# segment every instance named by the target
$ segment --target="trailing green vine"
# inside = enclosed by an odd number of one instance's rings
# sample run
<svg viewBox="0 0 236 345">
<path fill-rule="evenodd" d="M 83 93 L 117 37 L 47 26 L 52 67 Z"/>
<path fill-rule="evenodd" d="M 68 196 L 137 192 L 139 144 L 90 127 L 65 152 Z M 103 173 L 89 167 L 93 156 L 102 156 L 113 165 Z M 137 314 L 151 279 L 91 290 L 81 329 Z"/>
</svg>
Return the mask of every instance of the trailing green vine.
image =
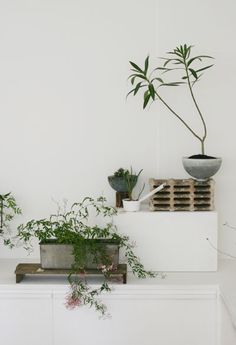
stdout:
<svg viewBox="0 0 236 345">
<path fill-rule="evenodd" d="M 52 240 L 59 244 L 71 244 L 73 247 L 74 263 L 71 267 L 68 279 L 70 286 L 70 291 L 66 298 L 66 306 L 71 309 L 85 305 L 95 308 L 103 317 L 107 315 L 106 307 L 98 297 L 103 293 L 111 291 L 109 281 L 112 275 L 117 269 L 112 257 L 101 244 L 103 241 L 117 244 L 119 248 L 123 248 L 125 257 L 132 271 L 138 278 L 155 277 L 156 273 L 150 271 L 146 271 L 143 265 L 133 251 L 134 245 L 129 241 L 129 237 L 119 234 L 112 220 L 117 213 L 115 208 L 108 206 L 104 197 L 94 198 L 87 197 L 81 202 L 77 202 L 72 205 L 69 211 L 59 209 L 57 213 L 52 215 L 48 218 L 37 220 L 30 220 L 26 224 L 22 224 L 18 227 L 17 238 L 24 246 L 26 250 L 32 251 L 32 239 L 36 237 L 42 244 Z M 86 267 L 89 257 L 92 262 L 101 273 L 103 277 L 103 281 L 101 285 L 95 289 L 88 284 L 86 277 Z M 101 218 L 98 225 L 96 221 L 98 216 Z M 14 243 L 11 242 L 7 244 L 14 247 Z"/>
<path fill-rule="evenodd" d="M 9 232 L 10 227 L 10 223 L 16 215 L 18 215 L 22 213 L 21 209 L 20 208 L 17 204 L 15 199 L 10 192 L 6 194 L 0 194 L 0 233 L 2 234 L 6 234 L 4 233 Z"/>
</svg>

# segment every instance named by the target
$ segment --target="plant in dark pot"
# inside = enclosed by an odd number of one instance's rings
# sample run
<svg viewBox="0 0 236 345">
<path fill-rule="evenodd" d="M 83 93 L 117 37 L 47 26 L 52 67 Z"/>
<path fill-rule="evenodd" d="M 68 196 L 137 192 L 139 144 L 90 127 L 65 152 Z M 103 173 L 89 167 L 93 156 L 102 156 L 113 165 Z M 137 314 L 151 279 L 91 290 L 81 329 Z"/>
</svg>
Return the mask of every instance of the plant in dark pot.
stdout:
<svg viewBox="0 0 236 345">
<path fill-rule="evenodd" d="M 116 207 L 122 207 L 122 200 L 128 198 L 130 198 L 130 189 L 132 193 L 132 191 L 136 185 L 139 177 L 142 171 L 142 168 L 136 175 L 131 166 L 130 170 L 122 168 L 120 168 L 116 171 L 115 171 L 113 175 L 109 176 L 108 177 L 108 181 L 110 185 L 116 192 Z"/>
<path fill-rule="evenodd" d="M 69 211 L 60 208 L 56 214 L 44 219 L 32 220 L 19 226 L 15 238 L 22 243 L 27 250 L 31 250 L 32 246 L 31 242 L 33 238 L 38 238 L 41 248 L 41 266 L 42 272 L 46 269 L 68 269 L 68 280 L 70 284 L 70 291 L 66 299 L 66 306 L 70 309 L 85 305 L 95 308 L 102 316 L 106 316 L 106 307 L 99 297 L 102 293 L 112 291 L 109 282 L 110 278 L 119 270 L 119 249 L 123 248 L 124 254 L 133 273 L 140 278 L 153 277 L 157 274 L 146 270 L 133 251 L 133 246 L 129 241 L 127 236 L 119 234 L 116 227 L 111 220 L 115 216 L 117 211 L 112 207 L 106 204 L 106 199 L 102 197 L 95 199 L 87 197 L 81 202 L 77 202 L 72 205 Z M 102 276 L 102 283 L 97 287 L 93 287 L 87 280 L 87 275 L 90 270 L 94 270 Z M 7 244 L 12 246 L 12 242 Z"/>
<path fill-rule="evenodd" d="M 178 119 L 182 124 L 200 143 L 200 153 L 192 156 L 183 158 L 183 164 L 186 171 L 193 177 L 200 180 L 204 180 L 213 176 L 219 169 L 223 159 L 205 155 L 205 141 L 207 137 L 207 126 L 201 110 L 195 96 L 194 87 L 199 81 L 204 71 L 212 67 L 214 65 L 203 63 L 207 59 L 212 59 L 212 57 L 207 55 L 202 55 L 192 56 L 192 46 L 188 46 L 185 44 L 177 47 L 172 51 L 167 53 L 167 57 L 163 58 L 164 64 L 156 67 L 150 71 L 149 68 L 149 55 L 145 60 L 144 67 L 142 68 L 134 62 L 130 61 L 132 73 L 129 77 L 133 88 L 128 94 L 136 95 L 140 90 L 144 90 L 143 99 L 143 108 L 146 108 L 149 103 L 156 101 L 160 101 L 176 119 Z M 196 132 L 174 108 L 168 104 L 161 94 L 161 88 L 166 87 L 176 87 L 184 84 L 188 90 L 194 106 L 202 124 L 203 128 L 203 133 L 202 135 Z M 165 81 L 163 76 L 167 77 L 173 73 L 175 73 L 175 78 L 177 79 Z"/>
</svg>

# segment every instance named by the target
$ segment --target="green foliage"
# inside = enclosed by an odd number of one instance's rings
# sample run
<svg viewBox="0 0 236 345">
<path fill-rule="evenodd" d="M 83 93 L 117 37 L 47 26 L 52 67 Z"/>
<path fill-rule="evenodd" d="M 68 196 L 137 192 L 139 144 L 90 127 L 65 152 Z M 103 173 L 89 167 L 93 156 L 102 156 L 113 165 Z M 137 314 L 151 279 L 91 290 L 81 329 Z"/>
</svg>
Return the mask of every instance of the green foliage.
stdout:
<svg viewBox="0 0 236 345">
<path fill-rule="evenodd" d="M 115 171 L 113 175 L 116 177 L 122 178 L 124 181 L 127 188 L 128 195 L 130 200 L 133 200 L 133 191 L 137 183 L 139 177 L 143 170 L 142 168 L 137 175 L 133 170 L 131 166 L 130 170 L 122 168 L 120 168 L 116 171 Z M 138 198 L 135 200 L 138 200 L 144 189 L 145 185 L 146 184 L 144 184 L 138 195 Z"/>
<path fill-rule="evenodd" d="M 212 56 L 204 55 L 191 56 L 193 46 L 184 44 L 167 53 L 167 58 L 161 58 L 165 61 L 162 66 L 158 66 L 151 70 L 149 68 L 149 55 L 145 60 L 143 68 L 131 61 L 130 62 L 132 74 L 129 77 L 132 87 L 127 96 L 131 94 L 136 95 L 141 89 L 143 92 L 143 109 L 145 109 L 148 105 L 157 100 L 161 101 L 175 117 L 177 117 L 182 123 L 201 143 L 202 154 L 204 152 L 204 144 L 207 134 L 206 124 L 193 93 L 193 86 L 199 81 L 202 76 L 204 71 L 212 67 L 214 64 L 205 64 L 205 59 L 212 59 Z M 189 88 L 191 97 L 203 124 L 204 129 L 204 133 L 202 137 L 195 132 L 185 121 L 182 116 L 178 115 L 168 103 L 161 97 L 159 89 L 162 87 L 176 87 L 181 85 L 185 85 Z M 166 77 L 170 75 L 173 71 L 180 74 L 176 80 L 164 80 L 163 74 Z"/>
<path fill-rule="evenodd" d="M 118 169 L 118 170 L 114 172 L 114 176 L 117 177 L 124 177 L 129 174 L 129 170 L 121 168 Z"/>
<path fill-rule="evenodd" d="M 124 254 L 134 274 L 139 278 L 152 277 L 156 275 L 152 272 L 146 271 L 136 255 L 133 251 L 133 246 L 129 241 L 129 237 L 118 234 L 116 226 L 112 223 L 112 217 L 116 215 L 117 211 L 113 207 L 107 206 L 105 198 L 101 197 L 97 199 L 87 197 L 81 202 L 77 202 L 72 205 L 69 211 L 59 211 L 48 218 L 37 220 L 30 220 L 25 224 L 21 224 L 18 228 L 17 239 L 21 241 L 27 250 L 31 250 L 32 247 L 31 240 L 36 237 L 40 242 L 47 242 L 53 240 L 57 243 L 73 244 L 74 263 L 71 268 L 68 278 L 71 290 L 67 297 L 66 304 L 69 310 L 81 305 L 87 305 L 96 309 L 102 316 L 106 316 L 106 307 L 98 298 L 101 293 L 111 291 L 107 280 L 116 268 L 111 259 L 101 245 L 101 239 L 118 244 L 119 247 L 124 249 Z M 93 261 L 97 267 L 103 274 L 104 280 L 100 287 L 96 289 L 92 289 L 88 284 L 85 277 L 86 269 L 86 258 L 92 253 Z M 103 221 L 103 226 L 89 224 L 93 214 L 95 217 L 101 217 Z M 99 223 L 101 225 L 101 218 Z M 12 245 L 12 243 L 7 244 Z"/>
<path fill-rule="evenodd" d="M 138 173 L 139 174 L 134 173 L 132 167 L 131 167 L 127 174 L 124 176 L 125 182 L 126 183 L 129 197 L 130 200 L 133 200 L 133 190 L 137 182 L 139 177 L 143 170 L 142 168 Z M 142 193 L 145 186 L 145 183 L 139 193 L 137 200 L 138 200 L 141 194 Z"/>
<path fill-rule="evenodd" d="M 1 194 L 0 197 L 0 233 L 4 233 L 5 230 L 9 230 L 9 225 L 10 223 L 13 219 L 15 215 L 17 215 L 21 214 L 21 210 L 17 205 L 15 198 L 10 194 L 12 193 L 9 193 L 5 194 Z"/>
</svg>

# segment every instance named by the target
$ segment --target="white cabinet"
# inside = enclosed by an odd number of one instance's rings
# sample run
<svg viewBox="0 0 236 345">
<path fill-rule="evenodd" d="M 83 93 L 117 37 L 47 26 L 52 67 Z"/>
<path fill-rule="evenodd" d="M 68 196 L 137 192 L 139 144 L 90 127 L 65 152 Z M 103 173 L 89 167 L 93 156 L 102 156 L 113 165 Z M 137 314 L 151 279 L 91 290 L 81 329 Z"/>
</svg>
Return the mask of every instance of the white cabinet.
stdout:
<svg viewBox="0 0 236 345">
<path fill-rule="evenodd" d="M 227 307 L 223 299 L 221 297 L 219 300 L 220 313 L 219 314 L 219 329 L 220 345 L 235 345 L 236 343 L 236 334 L 235 319 L 233 319 L 234 323 L 233 325 L 232 320 L 232 315 L 231 313 L 231 318 L 227 308 Z"/>
<path fill-rule="evenodd" d="M 199 292 L 186 289 L 180 290 L 165 289 L 161 290 L 146 290 L 127 291 L 119 294 L 115 292 L 104 299 L 112 315 L 111 319 L 99 320 L 97 314 L 92 310 L 85 308 L 72 311 L 65 311 L 63 294 L 56 294 L 54 301 L 55 345 L 78 345 L 82 344 L 93 345 L 153 345 L 157 344 L 162 345 L 168 345 L 172 344 L 179 345 L 216 345 L 216 291 Z"/>
<path fill-rule="evenodd" d="M 217 237 L 218 227 L 217 212 L 158 212 L 142 211 L 140 212 L 120 212 L 114 220 L 119 232 L 123 233 L 129 236 L 131 240 L 136 242 L 137 247 L 134 249 L 147 269 L 157 271 L 217 271 L 217 249 Z"/>
<path fill-rule="evenodd" d="M 1 344 L 6 345 L 52 345 L 52 294 L 48 293 L 27 291 L 9 291 L 0 291 L 0 339 Z"/>
</svg>

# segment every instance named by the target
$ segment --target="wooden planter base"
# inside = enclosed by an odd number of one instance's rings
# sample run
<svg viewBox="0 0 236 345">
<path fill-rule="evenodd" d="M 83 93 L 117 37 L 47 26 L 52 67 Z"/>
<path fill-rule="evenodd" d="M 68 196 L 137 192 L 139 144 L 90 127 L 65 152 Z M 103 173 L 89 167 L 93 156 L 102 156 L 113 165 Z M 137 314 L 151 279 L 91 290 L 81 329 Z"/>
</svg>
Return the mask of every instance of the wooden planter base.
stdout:
<svg viewBox="0 0 236 345">
<path fill-rule="evenodd" d="M 40 264 L 35 263 L 25 263 L 21 264 L 18 264 L 15 271 L 16 277 L 16 283 L 20 283 L 23 279 L 25 275 L 42 275 L 46 276 L 63 275 L 67 275 L 71 272 L 70 271 L 69 269 L 42 269 Z M 111 279 L 117 276 L 122 276 L 122 283 L 126 285 L 127 279 L 127 265 L 125 264 L 119 264 L 116 270 L 114 270 L 111 274 Z M 86 269 L 85 274 L 87 276 L 99 276 L 103 275 L 101 271 L 97 269 Z M 84 274 L 84 271 L 81 271 L 81 274 Z"/>
</svg>

